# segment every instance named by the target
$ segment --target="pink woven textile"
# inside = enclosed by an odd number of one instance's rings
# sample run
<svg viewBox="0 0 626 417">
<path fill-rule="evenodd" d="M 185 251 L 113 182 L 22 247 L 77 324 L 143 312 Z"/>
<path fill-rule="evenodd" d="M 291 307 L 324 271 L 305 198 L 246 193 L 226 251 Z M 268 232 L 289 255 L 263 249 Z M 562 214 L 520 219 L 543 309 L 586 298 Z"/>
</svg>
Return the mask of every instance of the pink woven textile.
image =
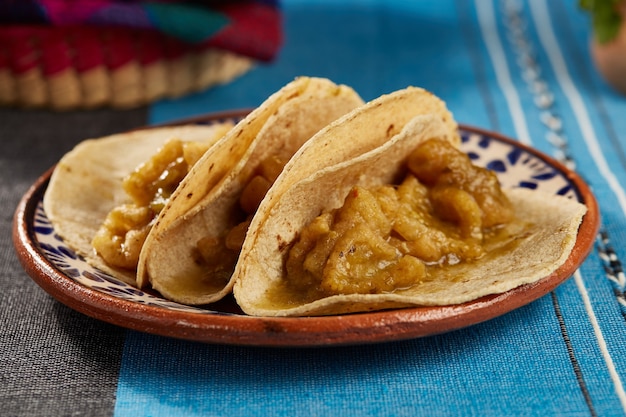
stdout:
<svg viewBox="0 0 626 417">
<path fill-rule="evenodd" d="M 276 57 L 282 43 L 281 16 L 278 1 L 210 1 L 198 2 L 176 1 L 50 0 L 0 0 L 0 105 L 16 105 L 29 107 L 78 108 L 112 104 L 117 107 L 133 107 L 164 97 L 176 97 L 229 81 L 248 70 L 255 61 L 270 61 Z"/>
</svg>

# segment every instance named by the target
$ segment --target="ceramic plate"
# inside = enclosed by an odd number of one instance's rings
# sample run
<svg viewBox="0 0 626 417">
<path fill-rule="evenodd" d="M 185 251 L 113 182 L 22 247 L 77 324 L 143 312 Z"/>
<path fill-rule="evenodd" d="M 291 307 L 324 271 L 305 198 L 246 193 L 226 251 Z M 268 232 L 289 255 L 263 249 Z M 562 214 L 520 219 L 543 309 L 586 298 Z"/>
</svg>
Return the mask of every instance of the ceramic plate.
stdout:
<svg viewBox="0 0 626 417">
<path fill-rule="evenodd" d="M 91 317 L 131 329 L 154 334 L 209 343 L 268 346 L 318 346 L 372 343 L 422 337 L 466 327 L 498 316 L 527 304 L 550 292 L 573 274 L 591 250 L 599 225 L 597 203 L 589 188 L 579 176 L 551 158 L 501 135 L 466 126 L 461 126 L 462 148 L 475 163 L 495 170 L 504 187 L 526 187 L 566 196 L 587 204 L 588 211 L 580 227 L 575 247 L 566 263 L 554 273 L 532 284 L 522 286 L 502 294 L 488 296 L 474 301 L 458 305 L 413 308 L 325 317 L 281 318 L 261 318 L 247 316 L 240 311 L 232 298 L 201 308 L 187 306 L 166 300 L 157 294 L 137 289 L 93 268 L 71 250 L 55 233 L 42 207 L 42 201 L 52 169 L 39 178 L 23 198 L 15 213 L 13 236 L 18 255 L 28 274 L 46 291 L 62 303 Z M 244 116 L 245 111 L 204 116 L 191 122 L 209 124 L 229 118 L 238 119 Z"/>
</svg>

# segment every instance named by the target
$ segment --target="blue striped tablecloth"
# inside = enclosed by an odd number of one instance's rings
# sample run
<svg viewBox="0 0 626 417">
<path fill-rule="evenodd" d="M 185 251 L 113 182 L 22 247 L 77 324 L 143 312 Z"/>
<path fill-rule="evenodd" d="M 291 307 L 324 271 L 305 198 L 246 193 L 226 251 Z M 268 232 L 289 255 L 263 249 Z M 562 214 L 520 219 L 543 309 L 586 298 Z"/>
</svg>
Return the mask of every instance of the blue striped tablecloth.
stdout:
<svg viewBox="0 0 626 417">
<path fill-rule="evenodd" d="M 354 87 L 366 100 L 409 85 L 423 86 L 446 100 L 458 121 L 502 132 L 553 156 L 582 173 L 600 200 L 603 223 L 596 249 L 573 278 L 542 299 L 496 320 L 441 336 L 384 345 L 310 350 L 277 350 L 198 345 L 134 333 L 127 336 L 118 386 L 115 416 L 166 416 L 175 413 L 198 415 L 373 415 L 623 415 L 626 410 L 626 394 L 623 384 L 626 373 L 626 303 L 621 259 L 626 259 L 626 171 L 626 98 L 611 91 L 594 71 L 589 52 L 589 17 L 578 10 L 576 0 L 490 1 L 322 1 L 288 0 L 284 1 L 286 42 L 277 63 L 261 67 L 230 85 L 183 100 L 159 103 L 150 110 L 153 123 L 197 113 L 255 105 L 296 75 L 322 76 Z"/>
<path fill-rule="evenodd" d="M 577 273 L 553 292 L 528 305 L 496 319 L 439 336 L 376 345 L 309 349 L 280 349 L 208 345 L 125 331 L 120 337 L 120 356 L 91 363 L 90 373 L 101 368 L 112 381 L 100 387 L 103 395 L 112 395 L 114 403 L 111 413 L 116 417 L 159 416 L 434 416 L 446 415 L 497 416 L 614 416 L 626 414 L 626 302 L 624 295 L 626 280 L 621 266 L 626 257 L 626 98 L 612 91 L 594 70 L 589 53 L 589 17 L 578 9 L 576 0 L 444 0 L 436 1 L 367 0 L 283 0 L 285 43 L 276 62 L 259 66 L 233 83 L 178 100 L 158 102 L 149 109 L 150 124 L 221 110 L 252 107 L 298 75 L 319 76 L 350 85 L 367 100 L 410 85 L 426 87 L 445 100 L 459 122 L 504 133 L 555 157 L 579 172 L 592 187 L 600 203 L 602 226 L 594 250 Z M 78 406 L 67 410 L 67 415 L 91 415 Z M 68 384 L 76 397 L 82 390 Z M 67 330 L 63 338 L 77 337 Z"/>
</svg>

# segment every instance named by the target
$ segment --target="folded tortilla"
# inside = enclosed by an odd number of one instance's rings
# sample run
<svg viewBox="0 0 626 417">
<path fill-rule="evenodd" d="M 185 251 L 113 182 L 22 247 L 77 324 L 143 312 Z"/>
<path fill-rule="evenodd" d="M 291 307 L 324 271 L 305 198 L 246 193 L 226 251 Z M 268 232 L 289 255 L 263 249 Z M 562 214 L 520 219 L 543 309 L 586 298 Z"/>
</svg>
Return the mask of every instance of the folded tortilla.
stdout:
<svg viewBox="0 0 626 417">
<path fill-rule="evenodd" d="M 234 225 L 233 213 L 237 211 L 241 193 L 253 175 L 254 170 L 264 159 L 277 154 L 290 157 L 319 130 L 363 103 L 362 99 L 349 87 L 335 84 L 326 79 L 301 77 L 288 84 L 272 95 L 240 122 L 199 160 L 171 197 L 148 236 L 141 252 L 136 279 L 140 287 L 149 284 L 166 298 L 183 303 L 195 305 L 211 303 L 222 298 L 233 290 L 231 277 L 236 259 L 232 262 L 231 269 L 213 273 L 198 258 L 198 243 L 201 239 L 214 238 L 219 241 Z"/>
<path fill-rule="evenodd" d="M 505 190 L 519 219 L 533 219 L 522 231 L 512 231 L 515 244 L 505 250 L 494 251 L 477 260 L 441 268 L 428 281 L 390 292 L 373 294 L 338 294 L 311 300 L 295 295 L 285 294 L 285 262 L 290 248 L 302 229 L 321 213 L 328 212 L 341 206 L 348 192 L 356 185 L 367 187 L 393 183 L 402 172 L 406 159 L 419 143 L 430 138 L 449 135 L 449 128 L 440 118 L 431 114 L 415 117 L 403 125 L 396 121 L 396 114 L 392 107 L 387 114 L 381 110 L 384 106 L 362 108 L 321 132 L 308 143 L 313 147 L 316 142 L 331 138 L 341 144 L 350 141 L 343 136 L 347 131 L 362 141 L 375 143 L 371 150 L 328 167 L 316 170 L 312 167 L 313 174 L 305 177 L 297 175 L 298 171 L 293 168 L 294 179 L 288 178 L 287 168 L 268 193 L 250 227 L 235 274 L 234 296 L 244 312 L 256 316 L 293 316 L 330 315 L 414 306 L 460 304 L 491 294 L 505 292 L 518 286 L 536 281 L 549 275 L 565 262 L 575 243 L 577 230 L 586 210 L 584 205 L 566 198 L 524 189 Z M 380 132 L 370 135 L 361 123 L 364 119 L 371 124 L 381 123 L 384 116 L 384 123 L 402 128 L 401 132 L 389 139 Z M 320 166 L 313 156 L 305 160 L 306 146 L 301 149 L 298 164 Z M 372 108 L 376 108 L 380 113 L 374 114 Z"/>
<path fill-rule="evenodd" d="M 209 144 L 217 142 L 231 123 L 226 125 L 162 127 L 138 130 L 96 139 L 83 141 L 61 159 L 53 172 L 43 200 L 44 209 L 55 230 L 76 253 L 84 257 L 92 265 L 127 283 L 135 284 L 136 271 L 112 267 L 104 262 L 95 252 L 91 244 L 93 238 L 108 214 L 113 208 L 131 201 L 121 186 L 123 179 L 171 139 L 179 139 L 183 141 L 204 141 Z"/>
</svg>

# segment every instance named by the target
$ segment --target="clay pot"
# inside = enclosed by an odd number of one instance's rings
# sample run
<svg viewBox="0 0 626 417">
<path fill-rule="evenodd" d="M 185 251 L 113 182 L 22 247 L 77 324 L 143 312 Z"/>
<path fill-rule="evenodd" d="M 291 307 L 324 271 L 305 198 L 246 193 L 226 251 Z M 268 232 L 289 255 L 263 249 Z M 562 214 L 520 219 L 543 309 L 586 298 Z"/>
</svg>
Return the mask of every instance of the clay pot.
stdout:
<svg viewBox="0 0 626 417">
<path fill-rule="evenodd" d="M 626 1 L 623 1 L 619 8 L 621 14 L 623 18 L 619 32 L 616 38 L 607 43 L 601 44 L 595 38 L 591 44 L 591 52 L 596 66 L 599 72 L 609 84 L 622 94 L 626 94 Z"/>
</svg>

